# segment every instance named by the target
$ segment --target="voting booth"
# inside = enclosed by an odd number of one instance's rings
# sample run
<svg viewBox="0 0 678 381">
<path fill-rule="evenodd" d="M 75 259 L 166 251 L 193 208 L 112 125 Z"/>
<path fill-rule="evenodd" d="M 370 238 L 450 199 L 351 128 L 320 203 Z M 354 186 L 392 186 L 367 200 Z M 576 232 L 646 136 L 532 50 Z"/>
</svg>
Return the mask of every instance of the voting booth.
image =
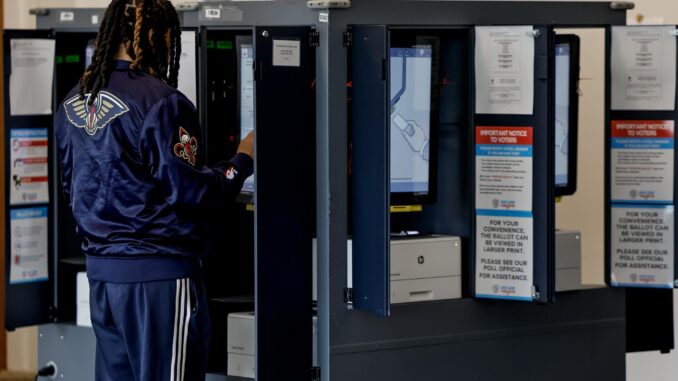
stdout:
<svg viewBox="0 0 678 381">
<path fill-rule="evenodd" d="M 309 10 L 303 4 L 272 7 L 269 3 L 239 5 L 236 19 L 228 6 L 178 6 L 183 28 L 179 89 L 194 103 L 200 114 L 208 165 L 233 157 L 240 140 L 256 128 L 256 177 L 249 178 L 236 204 L 227 210 L 215 210 L 211 223 L 213 238 L 210 256 L 203 264 L 213 329 L 208 368 L 210 379 L 224 379 L 227 366 L 227 318 L 229 313 L 256 310 L 257 338 L 268 345 L 258 345 L 257 358 L 260 379 L 279 377 L 294 379 L 308 375 L 312 366 L 313 316 L 311 290 L 311 260 L 315 197 L 315 34 Z M 7 175 L 7 254 L 7 325 L 11 329 L 40 323 L 39 362 L 56 361 L 61 377 L 76 380 L 91 380 L 94 364 L 94 337 L 87 320 L 87 285 L 82 282 L 85 263 L 75 225 L 61 190 L 51 119 L 68 91 L 77 83 L 93 53 L 93 44 L 104 9 L 36 9 L 37 31 L 4 31 L 7 161 L 17 163 Z M 83 354 L 63 347 L 65 343 L 83 348 Z"/>
<path fill-rule="evenodd" d="M 626 351 L 673 350 L 674 216 L 675 27 L 625 28 L 627 3 L 589 2 L 574 7 L 569 3 L 390 1 L 354 2 L 190 2 L 179 7 L 184 32 L 180 89 L 196 104 L 204 131 L 208 164 L 231 158 L 244 135 L 256 130 L 256 168 L 235 204 L 212 221 L 214 247 L 204 266 L 213 329 L 208 380 L 276 379 L 347 380 L 488 379 L 519 380 L 624 379 Z M 87 298 L 76 298 L 76 274 L 85 270 L 85 263 L 58 185 L 51 130 L 52 112 L 82 72 L 103 10 L 37 9 L 38 31 L 5 31 L 7 209 L 7 327 L 41 324 L 38 362 L 56 361 L 67 379 L 92 379 L 94 338 L 90 328 L 74 326 L 78 308 Z M 567 197 L 577 190 L 577 120 L 578 36 L 553 33 L 557 27 L 603 28 L 607 31 L 606 160 L 606 238 L 606 255 L 608 288 L 581 286 L 581 233 L 578 226 L 556 227 L 555 197 Z M 63 348 L 65 344 L 83 347 L 92 362 Z M 52 94 L 35 94 L 32 88 L 53 87 Z M 582 367 L 562 367 L 565 358 Z"/>
</svg>

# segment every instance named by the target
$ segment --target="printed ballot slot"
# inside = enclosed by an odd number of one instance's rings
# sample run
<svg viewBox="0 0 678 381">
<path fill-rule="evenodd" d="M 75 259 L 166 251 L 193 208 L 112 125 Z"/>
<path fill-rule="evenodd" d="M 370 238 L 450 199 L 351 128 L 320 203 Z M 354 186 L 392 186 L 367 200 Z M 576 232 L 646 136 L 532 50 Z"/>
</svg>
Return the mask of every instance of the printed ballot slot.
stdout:
<svg viewBox="0 0 678 381">
<path fill-rule="evenodd" d="M 607 142 L 606 161 L 607 202 L 606 221 L 606 282 L 615 287 L 656 288 L 675 288 L 678 274 L 675 264 L 675 205 L 676 195 L 675 178 L 676 174 L 675 135 L 676 105 L 676 43 L 676 26 L 629 26 L 609 28 L 608 35 L 609 50 L 608 55 L 609 81 L 607 85 L 609 108 L 606 133 Z"/>
<path fill-rule="evenodd" d="M 349 271 L 353 293 L 353 309 L 370 312 L 385 317 L 401 303 L 421 302 L 459 299 L 465 291 L 462 280 L 471 236 L 472 192 L 468 164 L 472 157 L 471 86 L 468 74 L 471 70 L 471 30 L 467 28 L 430 28 L 351 25 L 348 33 L 353 37 L 349 49 L 349 135 L 351 151 L 350 203 L 351 207 L 350 226 L 352 261 Z M 443 250 L 436 249 L 435 240 L 443 235 L 458 243 Z M 416 275 L 396 270 L 402 266 L 421 272 Z M 434 261 L 440 261 L 440 266 L 433 266 Z"/>
<path fill-rule="evenodd" d="M 508 26 L 494 27 L 478 26 L 474 28 L 475 112 L 473 135 L 473 177 L 474 201 L 473 233 L 470 245 L 471 259 L 471 294 L 477 298 L 496 299 L 546 303 L 553 300 L 555 295 L 555 207 L 553 202 L 555 170 L 553 147 L 554 137 L 551 102 L 554 98 L 554 88 L 549 75 L 551 71 L 551 49 L 556 49 L 551 38 L 552 29 L 536 26 Z"/>
</svg>

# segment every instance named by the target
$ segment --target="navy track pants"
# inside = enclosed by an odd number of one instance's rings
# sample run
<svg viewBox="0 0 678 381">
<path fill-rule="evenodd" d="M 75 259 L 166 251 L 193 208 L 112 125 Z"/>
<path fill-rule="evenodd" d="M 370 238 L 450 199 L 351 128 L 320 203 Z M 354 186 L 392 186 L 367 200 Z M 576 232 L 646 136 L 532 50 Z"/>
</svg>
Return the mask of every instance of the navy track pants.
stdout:
<svg viewBox="0 0 678 381">
<path fill-rule="evenodd" d="M 177 280 L 124 284 L 117 284 L 90 280 L 90 304 L 92 323 L 97 340 L 95 369 L 96 381 L 204 381 L 210 332 L 210 323 L 206 297 L 202 279 L 177 279 Z"/>
</svg>

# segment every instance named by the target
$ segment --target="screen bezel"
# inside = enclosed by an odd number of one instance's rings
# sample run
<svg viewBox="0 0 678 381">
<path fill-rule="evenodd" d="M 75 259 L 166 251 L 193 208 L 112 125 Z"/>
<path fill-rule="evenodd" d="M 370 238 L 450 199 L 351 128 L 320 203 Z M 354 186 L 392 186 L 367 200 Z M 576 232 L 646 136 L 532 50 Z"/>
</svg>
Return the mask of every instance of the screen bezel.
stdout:
<svg viewBox="0 0 678 381">
<path fill-rule="evenodd" d="M 572 34 L 563 34 L 555 36 L 554 57 L 554 73 L 555 71 L 555 49 L 559 45 L 568 45 L 570 48 L 570 57 L 569 62 L 570 73 L 568 86 L 569 90 L 568 147 L 568 182 L 566 186 L 560 186 L 555 183 L 554 192 L 556 197 L 573 195 L 577 189 L 578 146 L 579 112 L 579 102 L 578 87 L 580 71 L 580 40 L 579 36 Z M 554 126 L 555 129 L 555 95 L 554 97 Z M 554 174 L 554 184 L 555 182 L 555 172 Z M 555 78 L 554 80 L 554 89 L 555 87 Z M 555 141 L 553 146 L 555 148 Z"/>
<path fill-rule="evenodd" d="M 429 188 L 428 193 L 424 194 L 412 192 L 390 192 L 390 205 L 395 206 L 408 205 L 431 204 L 435 203 L 437 198 L 437 178 L 438 156 L 439 112 L 439 80 L 435 80 L 441 78 L 440 51 L 439 44 L 431 44 L 432 54 L 432 81 L 430 115 L 429 144 Z M 437 38 L 439 43 L 439 36 L 433 35 L 425 35 L 420 32 L 414 33 L 403 31 L 391 32 L 387 63 L 387 75 L 388 79 L 387 83 L 388 89 L 387 93 L 390 102 L 390 60 L 391 56 L 390 51 L 391 48 L 413 48 L 424 44 L 418 38 Z M 389 132 L 391 125 L 390 112 L 389 115 L 388 124 Z M 389 177 L 389 191 L 390 189 L 390 175 Z M 435 73 L 435 67 L 439 69 Z M 438 87 L 434 87 L 437 83 Z"/>
<path fill-rule="evenodd" d="M 242 134 L 242 129 L 241 125 L 242 117 L 241 110 L 242 102 L 241 98 L 242 78 L 241 74 L 242 70 L 242 61 L 241 50 L 244 45 L 250 45 L 254 49 L 253 36 L 248 36 L 240 35 L 235 37 L 237 57 L 237 81 L 238 89 L 237 104 L 236 108 L 237 112 L 238 140 L 241 141 L 244 137 Z M 253 201 L 254 192 L 242 190 L 238 199 L 239 202 L 250 203 Z M 256 185 L 255 190 L 256 192 Z"/>
</svg>

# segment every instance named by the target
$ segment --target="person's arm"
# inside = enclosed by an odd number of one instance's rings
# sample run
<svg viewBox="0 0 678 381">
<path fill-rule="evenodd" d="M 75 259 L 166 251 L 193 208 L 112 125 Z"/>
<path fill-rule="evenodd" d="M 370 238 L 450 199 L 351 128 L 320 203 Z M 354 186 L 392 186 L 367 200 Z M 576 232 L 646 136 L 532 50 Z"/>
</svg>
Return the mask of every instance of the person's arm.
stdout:
<svg viewBox="0 0 678 381">
<path fill-rule="evenodd" d="M 235 200 L 241 189 L 245 180 L 253 171 L 253 161 L 250 155 L 241 152 L 237 154 L 228 162 L 221 162 L 210 168 L 205 165 L 204 143 L 200 131 L 197 113 L 192 104 L 182 94 L 174 94 L 161 100 L 153 106 L 146 117 L 140 133 L 139 149 L 144 164 L 148 167 L 153 178 L 161 184 L 166 200 L 169 204 L 184 207 L 195 207 L 214 208 Z"/>
</svg>

